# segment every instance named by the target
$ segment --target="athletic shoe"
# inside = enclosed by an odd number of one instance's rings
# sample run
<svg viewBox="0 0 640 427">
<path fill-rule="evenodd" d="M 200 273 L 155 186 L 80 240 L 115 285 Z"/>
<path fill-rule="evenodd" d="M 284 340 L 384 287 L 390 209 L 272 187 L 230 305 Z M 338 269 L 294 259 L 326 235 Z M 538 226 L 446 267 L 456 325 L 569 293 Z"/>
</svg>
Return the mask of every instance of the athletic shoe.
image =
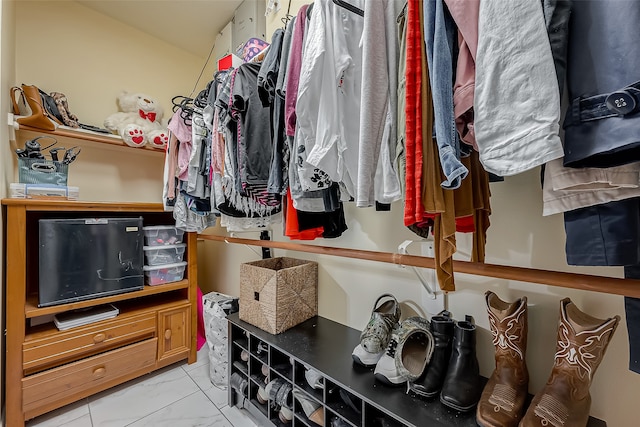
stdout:
<svg viewBox="0 0 640 427">
<path fill-rule="evenodd" d="M 352 357 L 355 362 L 361 365 L 368 367 L 376 365 L 384 353 L 390 341 L 393 329 L 397 326 L 401 313 L 399 304 L 393 295 L 389 294 L 382 294 L 376 301 L 369 321 L 361 334 L 361 341 L 354 349 L 352 353 Z M 384 299 L 390 299 L 380 304 L 379 303 Z"/>
<path fill-rule="evenodd" d="M 374 373 L 375 378 L 384 383 L 393 386 L 403 384 L 407 381 L 412 381 L 420 377 L 423 373 L 433 353 L 434 345 L 434 340 L 430 330 L 430 324 L 428 320 L 417 316 L 405 319 L 393 334 L 386 351 L 377 364 Z"/>
<path fill-rule="evenodd" d="M 312 388 L 317 389 L 323 389 L 324 387 L 322 374 L 317 371 L 310 368 L 305 370 L 305 378 L 307 382 Z"/>
</svg>

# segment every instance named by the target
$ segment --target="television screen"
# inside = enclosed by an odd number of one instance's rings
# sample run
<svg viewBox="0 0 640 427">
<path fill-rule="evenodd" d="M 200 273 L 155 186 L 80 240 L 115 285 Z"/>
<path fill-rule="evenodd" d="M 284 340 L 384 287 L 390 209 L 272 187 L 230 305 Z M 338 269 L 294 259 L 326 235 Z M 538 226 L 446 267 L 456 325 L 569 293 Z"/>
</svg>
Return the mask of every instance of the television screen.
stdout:
<svg viewBox="0 0 640 427">
<path fill-rule="evenodd" d="M 142 217 L 136 218 L 39 219 L 39 306 L 42 307 L 72 302 L 143 289 L 144 285 L 143 258 L 144 232 Z"/>
</svg>

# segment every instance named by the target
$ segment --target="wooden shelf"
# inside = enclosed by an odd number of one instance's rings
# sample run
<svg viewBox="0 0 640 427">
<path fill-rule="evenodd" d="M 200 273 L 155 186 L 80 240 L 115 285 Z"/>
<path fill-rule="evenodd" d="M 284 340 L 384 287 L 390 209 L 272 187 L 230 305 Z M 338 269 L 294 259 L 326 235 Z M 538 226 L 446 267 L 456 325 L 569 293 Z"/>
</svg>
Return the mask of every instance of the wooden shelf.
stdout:
<svg viewBox="0 0 640 427">
<path fill-rule="evenodd" d="M 119 135 L 111 134 L 106 134 L 80 129 L 75 129 L 65 126 L 59 127 L 53 131 L 45 130 L 23 125 L 21 125 L 14 120 L 13 123 L 13 128 L 18 132 L 23 132 L 23 131 L 47 135 L 63 138 L 69 138 L 93 142 L 118 146 L 134 150 L 141 150 L 153 152 L 163 153 L 165 152 L 164 148 L 159 148 L 148 145 L 141 147 L 132 147 L 126 144 Z"/>
<path fill-rule="evenodd" d="M 12 206 L 19 206 L 24 205 L 27 211 L 84 211 L 107 212 L 166 212 L 161 203 L 123 202 L 114 203 L 110 202 L 77 201 L 59 200 L 29 199 L 9 198 L 5 198 L 1 200 L 2 205 Z"/>
<path fill-rule="evenodd" d="M 155 286 L 145 286 L 143 290 L 130 292 L 82 301 L 71 303 L 39 308 L 38 305 L 37 296 L 29 296 L 26 301 L 25 308 L 25 314 L 26 318 L 30 318 L 58 313 L 103 304 L 132 299 L 181 289 L 185 289 L 189 287 L 189 280 L 186 279 L 181 281 Z"/>
</svg>

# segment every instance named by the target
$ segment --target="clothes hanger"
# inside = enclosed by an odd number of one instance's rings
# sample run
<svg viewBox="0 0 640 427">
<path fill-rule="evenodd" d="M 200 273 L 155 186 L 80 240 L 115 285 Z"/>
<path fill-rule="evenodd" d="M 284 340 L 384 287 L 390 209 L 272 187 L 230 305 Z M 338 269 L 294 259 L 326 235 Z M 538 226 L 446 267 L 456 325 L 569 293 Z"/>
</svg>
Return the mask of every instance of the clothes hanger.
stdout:
<svg viewBox="0 0 640 427">
<path fill-rule="evenodd" d="M 190 99 L 192 99 L 181 95 L 177 95 L 172 98 L 172 111 L 175 113 L 178 109 L 182 107 L 182 105 L 186 100 Z"/>
<path fill-rule="evenodd" d="M 208 97 L 210 88 L 211 88 L 211 82 L 209 82 L 206 88 L 199 92 L 195 99 L 193 101 L 193 105 L 194 105 L 200 108 L 204 108 L 207 104 Z"/>
<path fill-rule="evenodd" d="M 290 14 L 291 4 L 291 0 L 289 0 L 287 11 L 284 17 L 281 18 L 281 22 L 283 23 L 283 29 L 286 29 L 287 26 L 293 17 L 294 16 Z"/>
<path fill-rule="evenodd" d="M 188 97 L 179 96 L 173 98 L 183 98 L 178 106 L 181 110 L 180 115 L 181 118 L 187 126 L 190 126 L 191 124 L 192 115 L 194 110 L 193 105 L 193 99 Z"/>
<path fill-rule="evenodd" d="M 361 9 L 343 0 L 331 0 L 334 2 L 333 3 L 350 11 L 361 16 L 364 16 L 364 11 Z"/>
<path fill-rule="evenodd" d="M 408 2 L 405 2 L 405 3 L 400 13 L 397 18 L 396 22 L 399 24 L 401 21 L 406 15 L 408 7 Z"/>
<path fill-rule="evenodd" d="M 294 16 L 287 14 L 285 16 L 281 18 L 281 22 L 283 23 L 283 29 L 287 29 L 286 28 L 288 24 Z"/>
</svg>

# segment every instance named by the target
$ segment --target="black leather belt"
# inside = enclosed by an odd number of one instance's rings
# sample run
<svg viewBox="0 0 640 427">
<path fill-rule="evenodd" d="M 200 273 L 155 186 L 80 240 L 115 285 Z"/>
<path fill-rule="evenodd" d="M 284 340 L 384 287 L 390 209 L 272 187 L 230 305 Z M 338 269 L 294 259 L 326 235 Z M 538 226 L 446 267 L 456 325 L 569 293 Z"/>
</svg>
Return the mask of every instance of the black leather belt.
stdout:
<svg viewBox="0 0 640 427">
<path fill-rule="evenodd" d="M 592 121 L 612 117 L 622 117 L 637 114 L 640 110 L 640 80 L 622 89 L 606 94 L 602 94 L 584 98 L 579 97 L 574 99 L 571 103 L 570 109 L 567 113 L 563 127 L 575 125 L 584 122 Z"/>
</svg>

